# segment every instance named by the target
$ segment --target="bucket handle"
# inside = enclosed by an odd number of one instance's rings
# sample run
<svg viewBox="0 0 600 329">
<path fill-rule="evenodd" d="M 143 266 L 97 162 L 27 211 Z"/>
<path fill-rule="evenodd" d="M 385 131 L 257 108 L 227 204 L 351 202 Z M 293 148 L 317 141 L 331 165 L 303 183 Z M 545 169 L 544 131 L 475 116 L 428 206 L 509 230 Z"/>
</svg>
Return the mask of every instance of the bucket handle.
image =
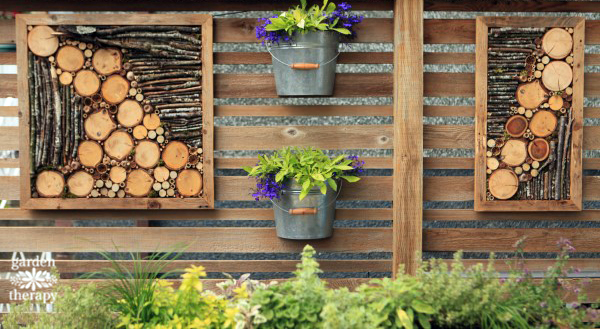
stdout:
<svg viewBox="0 0 600 329">
<path fill-rule="evenodd" d="M 284 209 L 272 200 L 270 201 L 274 204 L 273 205 L 285 212 L 289 213 L 291 215 L 302 215 L 317 214 L 319 208 L 330 205 L 337 200 L 341 192 L 342 183 L 341 179 L 340 182 L 336 196 L 332 201 L 327 204 L 323 203 L 316 207 L 312 208 L 293 208 L 287 209 L 289 210 Z"/>
<path fill-rule="evenodd" d="M 329 64 L 335 60 L 336 60 L 340 53 L 339 50 L 337 53 L 333 58 L 325 62 L 319 63 L 294 63 L 290 64 L 286 63 L 279 59 L 272 53 L 271 49 L 268 44 L 264 44 L 267 50 L 272 57 L 274 59 L 282 64 L 291 68 L 291 69 L 302 70 L 314 70 L 318 69 L 322 66 Z"/>
</svg>

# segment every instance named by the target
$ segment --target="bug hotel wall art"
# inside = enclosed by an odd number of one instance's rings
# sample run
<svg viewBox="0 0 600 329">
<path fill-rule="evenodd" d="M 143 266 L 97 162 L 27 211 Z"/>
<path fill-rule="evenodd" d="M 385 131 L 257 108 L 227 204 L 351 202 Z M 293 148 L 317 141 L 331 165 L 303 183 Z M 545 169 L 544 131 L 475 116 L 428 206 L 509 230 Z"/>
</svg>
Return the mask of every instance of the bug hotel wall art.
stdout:
<svg viewBox="0 0 600 329">
<path fill-rule="evenodd" d="M 214 204 L 213 159 L 212 17 L 208 15 L 138 15 L 18 15 L 17 20 L 17 54 L 19 81 L 21 184 L 21 207 L 31 209 L 137 209 L 212 208 Z"/>
<path fill-rule="evenodd" d="M 582 209 L 582 179 L 584 31 L 585 19 L 576 17 L 562 18 L 528 17 L 478 17 L 476 24 L 476 123 L 475 164 L 475 211 L 578 211 Z"/>
</svg>

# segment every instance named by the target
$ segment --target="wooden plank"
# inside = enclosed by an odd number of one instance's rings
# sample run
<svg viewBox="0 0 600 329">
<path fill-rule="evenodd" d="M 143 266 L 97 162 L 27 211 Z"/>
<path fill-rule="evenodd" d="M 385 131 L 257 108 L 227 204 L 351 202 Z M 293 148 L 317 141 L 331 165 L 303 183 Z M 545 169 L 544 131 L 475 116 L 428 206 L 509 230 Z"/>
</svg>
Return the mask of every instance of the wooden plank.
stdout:
<svg viewBox="0 0 600 329">
<path fill-rule="evenodd" d="M 467 252 L 508 252 L 515 251 L 514 243 L 526 236 L 523 251 L 528 252 L 554 252 L 558 251 L 556 244 L 561 238 L 569 239 L 578 252 L 596 252 L 600 247 L 600 229 L 592 228 L 560 228 L 496 229 L 455 228 L 451 229 L 431 229 L 425 230 L 423 251 L 452 251 L 461 250 Z"/>
<path fill-rule="evenodd" d="M 216 127 L 216 150 L 261 150 L 278 149 L 284 146 L 310 146 L 328 149 L 347 149 L 376 148 L 387 149 L 392 148 L 392 130 L 390 125 L 352 125 L 350 126 L 328 126 L 326 130 L 319 126 L 286 126 L 220 127 Z"/>
<path fill-rule="evenodd" d="M 162 228 L 156 227 L 147 228 L 141 227 L 7 227 L 0 229 L 0 252 L 11 252 L 15 250 L 26 252 L 52 251 L 57 252 L 83 252 L 127 250 L 133 252 L 152 252 L 172 249 L 178 247 L 189 252 L 232 252 L 249 253 L 264 252 L 269 253 L 300 252 L 307 242 L 281 239 L 276 236 L 275 228 L 241 228 L 225 227 L 221 228 L 173 227 Z M 336 228 L 332 238 L 311 241 L 311 245 L 320 251 L 341 252 L 391 252 L 391 228 Z"/>
<path fill-rule="evenodd" d="M 483 11 L 506 12 L 593 12 L 600 11 L 600 4 L 596 2 L 592 2 L 584 1 L 580 2 L 566 1 L 496 1 L 492 2 L 484 1 L 464 1 L 456 2 L 444 0 L 425 0 L 425 10 L 430 11 Z"/>
<path fill-rule="evenodd" d="M 15 97 L 16 99 L 17 95 L 17 75 L 15 74 L 0 74 L 0 98 Z"/>
<path fill-rule="evenodd" d="M 424 116 L 446 116 L 469 117 L 474 117 L 475 108 L 468 106 L 424 106 Z M 600 107 L 584 107 L 583 112 L 584 118 L 600 118 Z"/>
<path fill-rule="evenodd" d="M 215 98 L 277 98 L 275 87 L 274 76 L 271 74 L 215 74 Z M 387 73 L 337 73 L 336 77 L 333 97 L 390 97 L 392 93 L 392 75 Z"/>
<path fill-rule="evenodd" d="M 18 168 L 19 164 L 19 159 L 17 158 L 0 158 L 0 168 Z"/>
<path fill-rule="evenodd" d="M 227 273 L 236 272 L 248 273 L 265 272 L 291 272 L 295 270 L 299 260 L 177 260 L 166 266 L 165 271 L 175 271 L 184 269 L 193 265 L 200 265 L 205 267 L 207 272 L 223 272 Z M 322 270 L 329 272 L 391 272 L 391 260 L 327 260 L 323 259 L 318 261 Z M 88 273 L 102 270 L 106 268 L 111 268 L 111 262 L 106 260 L 55 260 L 57 271 L 62 274 L 69 273 Z M 0 260 L 0 272 L 12 272 L 11 268 L 12 264 L 12 260 Z M 133 261 L 117 261 L 120 265 L 132 270 L 133 266 Z M 31 267 L 20 267 L 20 271 L 30 270 Z"/>
<path fill-rule="evenodd" d="M 19 130 L 17 126 L 8 126 L 0 128 L 0 150 L 17 150 L 19 141 L 18 134 L 18 129 Z"/>
<path fill-rule="evenodd" d="M 214 54 L 215 64 L 271 64 L 272 60 L 271 55 L 267 52 L 218 52 Z M 389 52 L 343 52 L 338 56 L 337 63 L 340 64 L 392 64 L 393 60 L 393 53 Z"/>
<path fill-rule="evenodd" d="M 423 4 L 423 0 L 396 0 L 394 10 L 394 47 L 395 51 L 394 76 L 394 163 L 393 190 L 393 268 L 395 277 L 400 265 L 404 264 L 406 273 L 415 274 L 418 267 L 417 253 L 422 250 L 422 235 L 423 159 Z"/>
<path fill-rule="evenodd" d="M 0 65 L 16 65 L 16 53 L 14 52 L 0 52 Z M 0 27 L 0 31 L 3 31 L 2 27 Z"/>
<path fill-rule="evenodd" d="M 16 106 L 0 106 L 0 117 L 18 117 L 18 107 Z"/>
<path fill-rule="evenodd" d="M 256 165 L 257 160 L 255 156 L 251 158 L 217 158 L 215 164 L 216 168 L 223 169 L 239 169 L 245 166 L 252 166 Z M 361 160 L 365 161 L 364 168 L 368 168 L 387 169 L 391 168 L 392 161 L 392 157 L 361 157 Z"/>
<path fill-rule="evenodd" d="M 16 36 L 15 27 L 15 21 L 11 19 L 11 20 L 2 19 L 1 21 L 0 19 L 0 44 L 15 44 L 15 34 Z"/>
<path fill-rule="evenodd" d="M 223 105 L 214 107 L 216 116 L 308 116 L 392 116 L 392 106 L 382 105 L 347 106 L 343 105 L 313 105 L 309 106 L 297 105 L 275 105 L 271 106 L 267 105 Z"/>
<path fill-rule="evenodd" d="M 508 212 L 504 213 L 496 212 L 486 213 L 476 212 L 471 209 L 433 209 L 424 211 L 424 221 L 501 221 L 505 220 L 518 221 L 547 221 L 549 218 L 548 214 L 544 212 L 529 213 L 515 212 Z M 585 210 L 580 212 L 558 212 L 552 214 L 552 220 L 569 221 L 600 221 L 600 210 Z"/>
<path fill-rule="evenodd" d="M 92 210 L 88 211 L 74 210 L 65 210 L 58 212 L 39 211 L 14 208 L 15 209 L 0 209 L 0 220 L 9 220 L 13 221 L 34 220 L 42 221 L 49 220 L 132 220 L 132 219 L 145 221 L 156 220 L 265 220 L 273 221 L 273 210 L 269 208 L 262 208 L 256 209 L 250 208 L 234 209 L 219 209 L 202 211 L 190 210 L 164 210 L 160 211 L 148 210 L 122 210 L 118 211 L 102 210 Z M 336 210 L 336 220 L 392 220 L 392 213 L 391 209 L 384 208 L 362 209 L 346 209 L 342 208 Z"/>
<path fill-rule="evenodd" d="M 20 190 L 19 185 L 19 176 L 0 176 L 0 200 L 19 200 L 20 196 L 19 194 Z"/>
<path fill-rule="evenodd" d="M 475 77 L 473 73 L 424 73 L 424 96 L 429 97 L 474 97 L 475 93 Z"/>
<path fill-rule="evenodd" d="M 255 28 L 259 21 L 254 18 L 220 18 L 215 20 L 215 42 L 220 43 L 257 43 Z M 356 39 L 352 40 L 354 42 L 391 42 L 392 38 L 393 20 L 388 18 L 366 18 L 359 25 Z"/>
<path fill-rule="evenodd" d="M 424 64 L 475 64 L 475 53 L 461 53 L 439 52 L 425 52 L 424 55 Z"/>
<path fill-rule="evenodd" d="M 344 200 L 391 200 L 391 195 L 392 185 L 390 177 L 386 176 L 369 176 L 361 178 L 361 180 L 351 185 L 347 184 L 342 188 L 339 199 Z M 215 182 L 217 187 L 216 194 L 216 199 L 220 201 L 249 200 L 254 200 L 251 196 L 251 192 L 255 187 L 255 180 L 247 177 L 235 177 L 227 176 L 225 177 L 216 177 Z"/>
</svg>

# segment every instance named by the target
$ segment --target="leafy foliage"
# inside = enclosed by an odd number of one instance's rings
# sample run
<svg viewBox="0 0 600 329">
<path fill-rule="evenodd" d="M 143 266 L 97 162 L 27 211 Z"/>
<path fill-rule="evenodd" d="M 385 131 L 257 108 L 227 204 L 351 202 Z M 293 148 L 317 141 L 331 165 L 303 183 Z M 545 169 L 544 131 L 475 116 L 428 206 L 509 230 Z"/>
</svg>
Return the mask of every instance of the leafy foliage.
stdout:
<svg viewBox="0 0 600 329">
<path fill-rule="evenodd" d="M 54 313 L 34 313 L 32 308 L 33 306 L 30 301 L 17 305 L 16 304 L 11 307 L 11 312 L 4 317 L 3 322 L 4 328 L 9 329 L 16 329 L 20 328 L 33 329 L 71 329 L 75 328 L 98 329 L 104 329 L 115 328 L 116 322 L 116 318 L 115 314 L 108 304 L 99 302 L 99 291 L 96 285 L 92 284 L 86 284 L 74 289 L 70 286 L 62 285 L 58 285 L 52 290 L 60 296 L 53 304 Z"/>
<path fill-rule="evenodd" d="M 324 1 L 322 6 L 314 5 L 308 8 L 306 0 L 301 0 L 301 5 L 290 9 L 284 12 L 279 12 L 268 18 L 263 18 L 259 19 L 259 24 L 256 29 L 256 37 L 270 43 L 278 43 L 282 40 L 289 41 L 294 33 L 304 33 L 320 31 L 333 31 L 350 38 L 356 37 L 356 33 L 352 28 L 363 20 L 363 16 L 352 15 L 349 11 L 352 7 L 346 3 L 342 3 L 338 6 L 327 0 Z"/>
<path fill-rule="evenodd" d="M 322 194 L 326 194 L 328 186 L 337 192 L 339 178 L 351 183 L 361 180 L 356 175 L 362 172 L 362 166 L 365 162 L 360 162 L 357 157 L 349 157 L 343 154 L 332 159 L 321 150 L 309 147 L 302 149 L 296 148 L 292 149 L 288 147 L 281 150 L 272 155 L 259 155 L 257 166 L 243 168 L 249 176 L 258 178 L 257 187 L 258 191 L 253 195 L 257 198 L 266 197 L 272 199 L 278 197 L 286 179 L 292 179 L 303 188 L 298 199 L 303 200 L 312 188 L 318 187 Z M 265 187 L 270 189 L 264 192 Z"/>
</svg>

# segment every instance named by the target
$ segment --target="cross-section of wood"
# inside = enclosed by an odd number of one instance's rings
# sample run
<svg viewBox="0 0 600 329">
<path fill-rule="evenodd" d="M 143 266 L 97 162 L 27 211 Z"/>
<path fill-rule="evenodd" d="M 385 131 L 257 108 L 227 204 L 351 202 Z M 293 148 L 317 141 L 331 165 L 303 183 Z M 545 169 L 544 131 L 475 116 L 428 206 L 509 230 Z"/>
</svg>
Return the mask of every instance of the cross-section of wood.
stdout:
<svg viewBox="0 0 600 329">
<path fill-rule="evenodd" d="M 70 193 L 78 197 L 85 197 L 89 195 L 94 186 L 94 180 L 92 176 L 88 173 L 84 171 L 77 171 L 68 178 L 67 183 L 68 188 Z"/>
<path fill-rule="evenodd" d="M 529 128 L 534 135 L 538 137 L 546 137 L 552 134 L 556 128 L 557 124 L 557 117 L 552 112 L 544 110 L 540 110 L 534 114 L 529 124 Z"/>
<path fill-rule="evenodd" d="M 562 59 L 566 57 L 571 53 L 573 46 L 573 39 L 570 33 L 563 28 L 553 28 L 546 32 L 542 39 L 542 48 L 546 53 L 550 57 L 554 59 Z"/>
<path fill-rule="evenodd" d="M 90 96 L 94 94 L 99 91 L 100 85 L 100 80 L 95 72 L 88 70 L 80 70 L 76 75 L 73 82 L 73 86 L 78 94 L 85 97 Z"/>
<path fill-rule="evenodd" d="M 148 131 L 146 127 L 142 125 L 139 125 L 134 127 L 132 133 L 135 139 L 140 140 L 141 140 L 147 137 Z"/>
<path fill-rule="evenodd" d="M 179 170 L 184 168 L 188 161 L 189 153 L 188 147 L 184 143 L 177 141 L 172 141 L 165 147 L 162 154 L 162 158 L 164 162 L 166 167 L 172 170 Z"/>
<path fill-rule="evenodd" d="M 74 72 L 79 70 L 83 67 L 84 63 L 84 57 L 83 53 L 80 49 L 73 46 L 62 46 L 58 51 L 56 55 L 56 63 L 63 71 Z"/>
<path fill-rule="evenodd" d="M 137 101 L 133 100 L 125 100 L 118 106 L 117 120 L 122 126 L 127 127 L 133 127 L 139 125 L 142 121 L 144 117 L 144 112 L 142 107 Z"/>
<path fill-rule="evenodd" d="M 545 87 L 552 91 L 561 91 L 567 88 L 571 83 L 573 78 L 573 74 L 572 69 L 570 65 L 563 61 L 553 61 L 546 65 L 542 74 L 542 81 Z"/>
<path fill-rule="evenodd" d="M 107 76 L 116 72 L 120 71 L 122 67 L 122 57 L 121 53 L 118 49 L 112 48 L 101 48 L 96 50 L 92 58 L 92 65 L 95 70 L 100 74 Z"/>
<path fill-rule="evenodd" d="M 186 169 L 181 172 L 178 176 L 176 180 L 176 185 L 177 189 L 182 196 L 186 197 L 190 197 L 195 196 L 199 194 L 202 188 L 202 176 L 198 170 L 192 169 Z"/>
<path fill-rule="evenodd" d="M 125 159 L 132 151 L 134 146 L 134 142 L 130 134 L 123 130 L 117 130 L 108 137 L 104 143 L 104 149 L 107 155 L 114 159 L 121 161 Z"/>
<path fill-rule="evenodd" d="M 143 197 L 148 195 L 152 187 L 153 181 L 152 177 L 143 169 L 138 169 L 131 171 L 127 177 L 126 182 L 125 192 L 135 197 Z"/>
<path fill-rule="evenodd" d="M 155 168 L 153 174 L 156 181 L 161 182 L 161 183 L 169 179 L 170 172 L 169 169 L 163 166 L 162 166 Z"/>
<path fill-rule="evenodd" d="M 506 142 L 501 151 L 501 158 L 503 162 L 512 167 L 521 165 L 526 160 L 527 154 L 527 146 L 524 140 L 518 139 L 511 139 Z"/>
<path fill-rule="evenodd" d="M 117 127 L 111 116 L 107 110 L 103 109 L 94 113 L 90 115 L 85 119 L 84 124 L 84 129 L 87 136 L 91 139 L 101 141 L 105 140 Z"/>
<path fill-rule="evenodd" d="M 155 167 L 158 163 L 160 159 L 160 149 L 158 145 L 154 142 L 146 140 L 141 140 L 138 144 L 135 149 L 135 153 L 134 157 L 135 161 L 140 168 L 150 169 Z"/>
<path fill-rule="evenodd" d="M 550 150 L 549 143 L 545 139 L 541 138 L 537 138 L 529 143 L 528 148 L 528 153 L 532 159 L 538 161 L 542 161 L 546 159 L 549 155 Z"/>
<path fill-rule="evenodd" d="M 87 140 L 81 142 L 78 148 L 78 157 L 81 165 L 88 167 L 96 167 L 102 160 L 103 156 L 103 152 L 102 148 L 98 143 L 94 141 Z"/>
<path fill-rule="evenodd" d="M 496 199 L 505 200 L 510 198 L 517 192 L 518 186 L 518 179 L 516 175 L 512 170 L 506 169 L 500 169 L 495 171 L 490 175 L 488 183 L 490 192 Z"/>
<path fill-rule="evenodd" d="M 126 97 L 128 93 L 129 89 L 129 83 L 126 79 L 119 75 L 114 74 L 106 78 L 106 80 L 102 83 L 101 90 L 102 96 L 107 103 L 114 104 L 118 104 L 122 102 Z"/>
<path fill-rule="evenodd" d="M 519 85 L 516 92 L 516 98 L 519 104 L 527 109 L 534 109 L 538 107 L 545 101 L 547 97 L 547 93 L 541 85 L 538 79 L 532 82 Z"/>
<path fill-rule="evenodd" d="M 143 125 L 149 130 L 153 130 L 157 129 L 160 125 L 160 118 L 157 114 L 153 113 L 149 113 L 144 116 L 143 121 Z"/>
<path fill-rule="evenodd" d="M 31 52 L 38 56 L 43 57 L 47 57 L 55 53 L 59 46 L 59 41 L 56 35 L 53 35 L 54 31 L 50 26 L 41 25 L 33 28 L 28 34 L 27 43 L 29 48 Z"/>
<path fill-rule="evenodd" d="M 36 190 L 40 196 L 45 197 L 58 197 L 63 193 L 64 189 L 65 183 L 63 175 L 56 171 L 52 170 L 46 170 L 40 173 L 39 173 L 36 179 Z"/>
<path fill-rule="evenodd" d="M 117 166 L 113 167 L 112 167 L 109 173 L 109 177 L 112 182 L 118 184 L 124 182 L 127 176 L 127 173 L 125 168 Z"/>
</svg>

